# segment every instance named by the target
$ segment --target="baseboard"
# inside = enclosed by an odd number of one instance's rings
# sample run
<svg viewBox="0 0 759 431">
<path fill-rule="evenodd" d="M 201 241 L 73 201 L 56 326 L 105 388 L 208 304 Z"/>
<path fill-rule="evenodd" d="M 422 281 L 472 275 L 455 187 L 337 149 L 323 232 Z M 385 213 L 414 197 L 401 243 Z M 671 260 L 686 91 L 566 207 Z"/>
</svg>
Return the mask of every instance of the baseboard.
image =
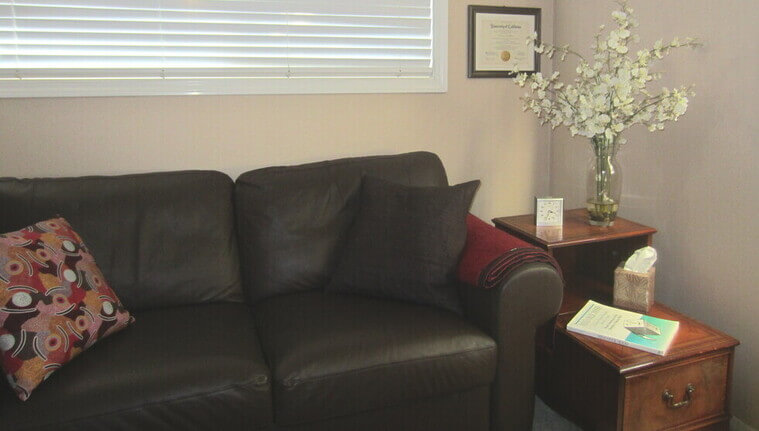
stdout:
<svg viewBox="0 0 759 431">
<path fill-rule="evenodd" d="M 756 429 L 746 424 L 742 421 L 739 419 L 735 417 L 734 416 L 731 420 L 730 425 L 730 431 L 757 431 Z"/>
</svg>

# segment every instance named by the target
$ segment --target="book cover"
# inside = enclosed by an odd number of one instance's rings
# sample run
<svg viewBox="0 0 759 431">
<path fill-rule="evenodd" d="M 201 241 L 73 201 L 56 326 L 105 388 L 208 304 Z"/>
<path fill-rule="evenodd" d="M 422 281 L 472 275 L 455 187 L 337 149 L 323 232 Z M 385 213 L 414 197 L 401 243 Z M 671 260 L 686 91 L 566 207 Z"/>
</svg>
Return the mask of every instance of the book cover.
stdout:
<svg viewBox="0 0 759 431">
<path fill-rule="evenodd" d="M 566 330 L 594 337 L 657 354 L 664 355 L 669 347 L 679 327 L 679 322 L 649 316 L 608 306 L 589 300 L 585 306 L 573 317 L 567 325 Z"/>
</svg>

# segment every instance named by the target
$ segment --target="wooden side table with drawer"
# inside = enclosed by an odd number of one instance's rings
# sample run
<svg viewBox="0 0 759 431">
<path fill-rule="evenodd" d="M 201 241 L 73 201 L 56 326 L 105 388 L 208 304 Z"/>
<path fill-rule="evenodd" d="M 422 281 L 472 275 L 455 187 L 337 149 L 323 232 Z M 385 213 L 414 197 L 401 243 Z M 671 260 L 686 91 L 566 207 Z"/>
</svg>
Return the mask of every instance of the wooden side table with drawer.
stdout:
<svg viewBox="0 0 759 431">
<path fill-rule="evenodd" d="M 534 222 L 534 213 L 493 219 L 496 226 L 529 242 L 555 257 L 562 269 L 565 281 L 564 299 L 555 324 L 541 329 L 536 340 L 536 392 L 547 404 L 585 429 L 601 431 L 706 430 L 727 430 L 729 421 L 729 398 L 734 351 L 737 340 L 660 304 L 655 304 L 648 315 L 681 322 L 679 330 L 667 354 L 661 356 L 567 331 L 566 324 L 590 298 L 611 306 L 614 269 L 636 249 L 651 244 L 657 229 L 618 217 L 612 227 L 589 226 L 587 210 L 580 208 L 564 211 L 564 226 L 556 228 L 538 228 Z"/>
<path fill-rule="evenodd" d="M 681 322 L 679 330 L 667 354 L 661 356 L 567 331 L 566 326 L 573 314 L 559 315 L 556 327 L 554 353 L 560 361 L 555 360 L 548 379 L 553 383 L 552 400 L 545 400 L 555 409 L 588 430 L 652 431 L 661 430 L 729 430 L 729 398 L 734 352 L 737 340 L 660 304 L 655 304 L 649 315 Z"/>
</svg>

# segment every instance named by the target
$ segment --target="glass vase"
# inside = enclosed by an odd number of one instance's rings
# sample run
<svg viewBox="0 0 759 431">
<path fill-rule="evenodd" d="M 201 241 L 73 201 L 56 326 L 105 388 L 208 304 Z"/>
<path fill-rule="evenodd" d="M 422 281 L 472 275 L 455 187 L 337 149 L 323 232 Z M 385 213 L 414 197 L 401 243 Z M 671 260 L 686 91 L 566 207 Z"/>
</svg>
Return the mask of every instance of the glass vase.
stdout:
<svg viewBox="0 0 759 431">
<path fill-rule="evenodd" d="M 589 166 L 587 178 L 587 209 L 589 213 L 589 224 L 596 226 L 613 226 L 619 206 L 621 195 L 622 176 L 616 156 L 619 148 L 618 139 L 610 139 L 603 135 L 597 135 L 591 139 L 591 146 L 593 153 Z"/>
</svg>

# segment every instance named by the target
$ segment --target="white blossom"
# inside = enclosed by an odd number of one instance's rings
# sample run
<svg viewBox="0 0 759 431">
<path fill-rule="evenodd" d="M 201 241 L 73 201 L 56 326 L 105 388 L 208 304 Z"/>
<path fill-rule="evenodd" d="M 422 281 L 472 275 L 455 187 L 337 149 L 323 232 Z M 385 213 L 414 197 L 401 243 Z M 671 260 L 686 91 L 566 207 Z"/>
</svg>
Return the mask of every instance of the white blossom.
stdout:
<svg viewBox="0 0 759 431">
<path fill-rule="evenodd" d="M 568 127 L 571 134 L 589 137 L 600 135 L 623 142 L 619 136 L 624 130 L 638 123 L 653 131 L 662 130 L 666 122 L 675 121 L 686 112 L 688 105 L 688 96 L 693 94 L 689 87 L 680 87 L 672 90 L 664 88 L 656 95 L 646 88 L 653 81 L 660 79 L 660 74 L 650 72 L 651 64 L 667 55 L 673 49 L 683 47 L 694 47 L 700 45 L 692 38 L 675 38 L 669 43 L 659 40 L 649 49 L 630 50 L 629 44 L 639 42 L 639 36 L 630 30 L 638 25 L 626 0 L 621 0 L 619 10 L 612 12 L 612 18 L 616 26 L 604 37 L 605 25 L 601 25 L 592 46 L 594 53 L 590 62 L 566 45 L 558 46 L 542 43 L 534 47 L 535 51 L 550 58 L 557 53 L 563 62 L 568 54 L 580 58 L 575 71 L 577 75 L 572 82 L 559 82 L 559 72 L 554 72 L 549 78 L 538 73 L 530 75 L 521 72 L 515 76 L 515 84 L 528 89 L 523 99 L 523 110 L 535 113 L 542 124 L 549 123 L 555 128 L 561 125 Z M 537 40 L 537 33 L 528 38 L 528 44 Z"/>
</svg>

